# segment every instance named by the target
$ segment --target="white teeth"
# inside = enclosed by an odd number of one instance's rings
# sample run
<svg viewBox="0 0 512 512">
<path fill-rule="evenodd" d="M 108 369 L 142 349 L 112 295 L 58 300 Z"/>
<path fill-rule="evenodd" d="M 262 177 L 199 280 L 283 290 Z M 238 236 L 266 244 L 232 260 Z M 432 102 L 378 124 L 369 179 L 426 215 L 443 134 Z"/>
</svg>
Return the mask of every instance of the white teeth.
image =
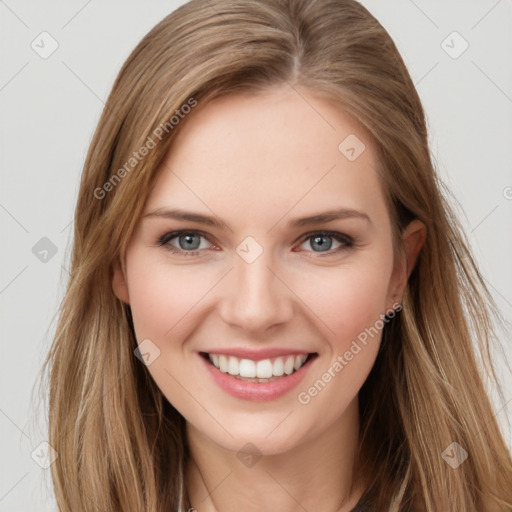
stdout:
<svg viewBox="0 0 512 512">
<path fill-rule="evenodd" d="M 247 359 L 242 359 L 239 363 L 239 374 L 240 376 L 249 378 L 256 377 L 256 365 L 254 361 Z"/>
<path fill-rule="evenodd" d="M 292 373 L 294 369 L 294 364 L 295 360 L 294 356 L 288 356 L 284 364 L 284 372 L 288 375 Z"/>
<path fill-rule="evenodd" d="M 273 367 L 272 362 L 268 359 L 264 360 L 262 360 L 257 362 L 256 367 L 256 376 L 259 378 L 270 378 L 272 375 Z"/>
<path fill-rule="evenodd" d="M 230 356 L 228 362 L 228 372 L 232 375 L 238 375 L 239 373 L 239 366 L 237 358 Z"/>
<path fill-rule="evenodd" d="M 259 378 L 263 379 L 282 376 L 284 374 L 289 375 L 300 368 L 304 363 L 307 358 L 307 354 L 298 355 L 294 356 L 292 355 L 270 359 L 255 361 L 248 359 L 240 359 L 234 356 L 228 356 L 221 354 L 207 354 L 210 360 L 221 372 L 236 376 L 248 378 Z"/>
<path fill-rule="evenodd" d="M 219 355 L 219 357 L 218 362 L 220 371 L 226 373 L 228 370 L 228 366 L 227 357 L 224 355 Z"/>
<path fill-rule="evenodd" d="M 283 358 L 279 357 L 274 360 L 272 371 L 273 375 L 278 376 L 282 376 L 284 373 L 284 365 Z"/>
<path fill-rule="evenodd" d="M 216 354 L 210 354 L 209 357 L 210 359 L 217 368 L 219 368 L 219 356 Z"/>
</svg>

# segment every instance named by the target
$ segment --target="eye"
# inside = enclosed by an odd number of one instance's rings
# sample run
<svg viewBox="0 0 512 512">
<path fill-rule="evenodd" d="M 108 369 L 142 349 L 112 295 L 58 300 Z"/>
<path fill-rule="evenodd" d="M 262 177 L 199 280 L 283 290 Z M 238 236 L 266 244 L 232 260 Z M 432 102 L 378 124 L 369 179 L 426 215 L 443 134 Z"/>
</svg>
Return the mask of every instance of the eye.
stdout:
<svg viewBox="0 0 512 512">
<path fill-rule="evenodd" d="M 329 256 L 340 252 L 354 246 L 354 240 L 350 237 L 341 233 L 328 231 L 317 231 L 319 232 L 308 233 L 303 240 L 302 244 L 309 243 L 310 248 L 317 249 L 312 252 L 323 253 L 327 253 L 319 256 Z M 340 246 L 331 251 L 333 243 L 332 239 L 336 240 L 340 245 Z"/>
<path fill-rule="evenodd" d="M 167 233 L 161 236 L 158 240 L 157 245 L 162 246 L 172 253 L 187 256 L 194 256 L 199 255 L 202 250 L 214 247 L 203 232 L 192 230 L 182 230 Z M 303 236 L 301 246 L 308 242 L 313 251 L 305 251 L 319 253 L 319 256 L 331 256 L 354 246 L 354 240 L 349 236 L 341 233 L 329 231 L 319 231 L 306 234 Z M 332 250 L 333 243 L 332 238 L 340 245 Z M 201 238 L 207 241 L 201 245 Z"/>
<path fill-rule="evenodd" d="M 200 231 L 183 231 L 177 231 L 164 234 L 158 241 L 158 245 L 163 246 L 168 250 L 173 253 L 185 255 L 195 255 L 199 254 L 200 250 L 210 248 L 212 244 L 208 243 L 201 248 L 201 238 L 207 239 Z M 177 246 L 170 242 L 175 239 Z"/>
</svg>

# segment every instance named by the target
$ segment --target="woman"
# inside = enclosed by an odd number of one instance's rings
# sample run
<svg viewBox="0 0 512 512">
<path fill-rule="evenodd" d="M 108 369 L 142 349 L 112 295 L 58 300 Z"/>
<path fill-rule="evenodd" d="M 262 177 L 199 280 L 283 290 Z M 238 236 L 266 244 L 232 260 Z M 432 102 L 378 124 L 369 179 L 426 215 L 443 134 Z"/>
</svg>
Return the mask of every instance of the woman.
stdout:
<svg viewBox="0 0 512 512">
<path fill-rule="evenodd" d="M 478 372 L 478 355 L 487 363 L 495 308 L 431 162 L 423 107 L 403 62 L 389 35 L 364 7 L 351 0 L 190 1 L 167 17 L 147 34 L 122 66 L 101 118 L 85 163 L 76 210 L 71 276 L 52 349 L 46 363 L 50 371 L 50 443 L 60 455 L 51 468 L 60 510 L 233 511 L 237 510 L 408 511 L 504 511 L 512 508 L 512 463 Z"/>
</svg>

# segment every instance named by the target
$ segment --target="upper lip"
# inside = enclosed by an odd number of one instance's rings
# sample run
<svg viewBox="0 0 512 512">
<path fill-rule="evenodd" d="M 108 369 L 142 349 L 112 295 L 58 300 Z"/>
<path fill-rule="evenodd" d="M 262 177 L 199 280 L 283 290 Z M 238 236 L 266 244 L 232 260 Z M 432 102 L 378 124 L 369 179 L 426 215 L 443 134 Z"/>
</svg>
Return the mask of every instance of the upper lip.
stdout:
<svg viewBox="0 0 512 512">
<path fill-rule="evenodd" d="M 226 348 L 224 349 L 217 349 L 205 350 L 201 352 L 212 354 L 220 354 L 234 356 L 241 359 L 250 359 L 255 361 L 289 355 L 295 355 L 310 354 L 315 352 L 289 348 L 278 348 L 258 349 L 258 350 L 246 348 Z"/>
</svg>

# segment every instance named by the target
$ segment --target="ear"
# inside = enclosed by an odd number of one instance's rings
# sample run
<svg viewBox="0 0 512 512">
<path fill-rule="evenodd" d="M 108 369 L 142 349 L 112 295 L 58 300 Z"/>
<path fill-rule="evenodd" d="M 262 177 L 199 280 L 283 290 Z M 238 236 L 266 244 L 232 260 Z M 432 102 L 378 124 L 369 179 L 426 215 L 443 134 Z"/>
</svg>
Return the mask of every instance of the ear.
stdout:
<svg viewBox="0 0 512 512">
<path fill-rule="evenodd" d="M 112 287 L 115 294 L 123 303 L 130 304 L 129 293 L 127 284 L 125 276 L 125 272 L 121 266 L 120 261 L 117 261 L 114 266 L 113 272 Z"/>
<path fill-rule="evenodd" d="M 399 261 L 395 261 L 394 267 L 390 283 L 388 295 L 388 300 L 392 303 L 388 304 L 388 309 L 394 309 L 392 305 L 401 301 L 410 275 L 415 266 L 419 254 L 426 240 L 426 225 L 418 219 L 413 219 L 403 231 L 402 236 L 404 251 L 403 257 Z"/>
</svg>

